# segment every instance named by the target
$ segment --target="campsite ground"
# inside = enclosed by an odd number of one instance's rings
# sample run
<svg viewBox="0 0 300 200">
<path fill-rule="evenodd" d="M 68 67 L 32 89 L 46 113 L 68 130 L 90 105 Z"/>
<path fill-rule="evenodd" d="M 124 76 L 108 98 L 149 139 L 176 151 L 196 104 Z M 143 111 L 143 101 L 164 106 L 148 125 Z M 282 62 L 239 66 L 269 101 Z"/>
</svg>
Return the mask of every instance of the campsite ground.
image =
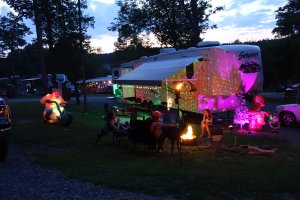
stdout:
<svg viewBox="0 0 300 200">
<path fill-rule="evenodd" d="M 266 126 L 264 130 L 265 131 L 258 133 L 265 135 L 269 137 L 275 137 L 280 139 L 289 141 L 290 142 L 300 146 L 300 124 L 298 124 L 292 127 L 281 127 L 279 131 L 280 132 L 276 134 L 272 133 L 272 129 L 270 127 Z M 266 97 L 266 107 L 263 109 L 271 113 L 274 113 L 275 109 L 275 107 L 284 103 L 293 103 L 293 99 L 286 101 L 284 98 L 284 93 L 282 92 L 271 92 L 267 93 L 262 93 L 262 95 Z M 108 103 L 111 106 L 116 105 L 123 106 L 121 102 L 116 102 L 113 98 L 109 98 L 109 96 L 105 95 L 97 95 L 93 96 L 88 96 L 87 101 L 89 106 L 103 106 L 104 103 Z M 39 98 L 34 97 L 30 97 L 32 98 L 21 99 L 23 98 L 15 98 L 9 99 L 10 104 L 11 103 L 18 102 L 37 102 L 38 104 Z M 75 102 L 75 98 L 72 98 L 71 101 Z M 81 95 L 81 102 L 83 102 L 83 98 Z"/>
<path fill-rule="evenodd" d="M 172 157 L 168 148 L 166 152 L 156 155 L 146 153 L 143 149 L 133 154 L 126 153 L 126 142 L 116 146 L 112 144 L 111 137 L 105 137 L 95 147 L 93 143 L 97 132 L 103 123 L 101 118 L 106 97 L 88 97 L 90 113 L 82 113 L 82 107 L 72 104 L 69 109 L 73 114 L 74 120 L 70 128 L 64 128 L 58 125 L 46 125 L 41 120 L 41 106 L 38 102 L 38 98 L 24 100 L 10 99 L 14 120 L 14 127 L 9 138 L 11 150 L 7 162 L 0 166 L 0 175 L 5 181 L 0 182 L 0 198 L 9 199 L 16 199 L 26 196 L 22 199 L 72 199 L 75 195 L 77 199 L 138 199 L 162 199 L 290 199 L 299 199 L 298 183 L 300 179 L 298 171 L 300 162 L 299 157 L 299 127 L 281 128 L 279 133 L 273 133 L 268 129 L 261 133 L 248 135 L 226 133 L 224 137 L 224 143 L 229 146 L 233 144 L 234 136 L 238 137 L 238 144 L 264 145 L 272 145 L 280 150 L 273 156 L 248 155 L 244 153 L 230 152 L 224 152 L 220 154 L 213 154 L 203 147 L 185 148 L 182 167 L 179 163 L 178 151 Z M 267 96 L 267 106 L 273 107 L 282 102 L 275 99 L 271 96 Z M 268 102 L 271 97 L 274 105 Z M 123 190 L 112 190 L 108 188 L 121 189 Z M 137 193 L 129 193 L 125 191 L 132 191 Z M 140 193 L 154 195 L 149 196 Z"/>
</svg>

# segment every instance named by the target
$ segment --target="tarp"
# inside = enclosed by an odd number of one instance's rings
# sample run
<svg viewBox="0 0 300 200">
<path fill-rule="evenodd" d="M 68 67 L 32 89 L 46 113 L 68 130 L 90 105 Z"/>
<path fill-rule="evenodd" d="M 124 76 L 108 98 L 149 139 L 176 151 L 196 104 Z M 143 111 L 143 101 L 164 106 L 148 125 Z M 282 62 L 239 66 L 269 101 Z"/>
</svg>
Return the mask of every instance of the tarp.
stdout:
<svg viewBox="0 0 300 200">
<path fill-rule="evenodd" d="M 114 83 L 120 84 L 133 85 L 138 85 L 157 86 L 161 86 L 163 81 L 165 80 L 172 75 L 178 72 L 183 68 L 187 66 L 195 61 L 201 57 L 203 56 L 199 55 L 198 56 L 190 57 L 182 57 L 174 59 L 163 60 L 159 61 L 148 62 L 144 63 L 137 68 L 122 76 L 114 81 Z"/>
</svg>

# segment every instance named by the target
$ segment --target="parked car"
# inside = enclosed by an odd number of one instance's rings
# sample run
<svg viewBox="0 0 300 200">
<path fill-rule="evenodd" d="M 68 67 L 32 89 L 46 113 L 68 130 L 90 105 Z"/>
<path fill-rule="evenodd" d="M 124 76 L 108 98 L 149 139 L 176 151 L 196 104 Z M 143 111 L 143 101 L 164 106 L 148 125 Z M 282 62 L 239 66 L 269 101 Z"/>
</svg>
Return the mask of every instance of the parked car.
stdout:
<svg viewBox="0 0 300 200">
<path fill-rule="evenodd" d="M 290 86 L 285 89 L 285 98 L 296 98 L 297 94 L 297 88 L 300 87 L 300 83 L 296 83 L 298 84 L 294 84 Z"/>
<path fill-rule="evenodd" d="M 276 107 L 276 113 L 278 116 L 282 125 L 284 126 L 288 126 L 293 125 L 298 122 L 300 122 L 300 104 L 287 104 L 285 105 L 281 105 Z"/>
<path fill-rule="evenodd" d="M 5 133 L 9 130 L 11 129 L 11 125 L 10 110 L 8 105 L 4 99 L 2 98 L 0 98 L 0 162 L 3 162 L 5 159 L 7 155 L 8 150 L 8 146 L 5 137 Z"/>
<path fill-rule="evenodd" d="M 2 98 L 0 98 L 0 132 L 2 132 L 10 129 L 11 128 L 11 124 L 10 111 L 9 107 L 5 100 Z"/>
</svg>

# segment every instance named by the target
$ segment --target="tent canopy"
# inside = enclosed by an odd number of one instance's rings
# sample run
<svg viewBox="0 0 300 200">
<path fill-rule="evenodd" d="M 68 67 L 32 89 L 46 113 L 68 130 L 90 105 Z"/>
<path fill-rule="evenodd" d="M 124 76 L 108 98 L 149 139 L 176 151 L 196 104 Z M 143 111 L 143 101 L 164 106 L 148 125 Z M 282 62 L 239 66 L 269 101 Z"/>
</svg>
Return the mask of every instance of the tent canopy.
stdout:
<svg viewBox="0 0 300 200">
<path fill-rule="evenodd" d="M 200 54 L 199 56 L 189 57 L 184 57 L 173 59 L 149 62 L 143 63 L 142 65 L 126 74 L 115 80 L 114 79 L 114 83 L 120 84 L 131 85 L 138 85 L 157 86 L 161 86 L 163 81 L 165 80 L 172 75 L 178 72 L 183 68 L 187 66 L 195 61 L 201 57 L 202 57 Z"/>
</svg>

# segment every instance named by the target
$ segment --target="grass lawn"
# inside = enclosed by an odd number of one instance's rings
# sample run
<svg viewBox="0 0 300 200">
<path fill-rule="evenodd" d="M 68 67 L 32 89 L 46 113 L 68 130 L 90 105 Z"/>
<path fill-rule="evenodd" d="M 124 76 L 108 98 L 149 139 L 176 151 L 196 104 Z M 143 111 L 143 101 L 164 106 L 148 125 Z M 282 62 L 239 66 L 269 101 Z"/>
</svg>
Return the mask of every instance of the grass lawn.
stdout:
<svg viewBox="0 0 300 200">
<path fill-rule="evenodd" d="M 170 151 L 158 154 L 152 154 L 140 148 L 134 153 L 128 153 L 126 147 L 126 141 L 122 141 L 120 145 L 113 145 L 111 135 L 106 136 L 95 146 L 96 135 L 104 123 L 102 119 L 103 106 L 89 105 L 89 113 L 82 113 L 83 107 L 72 105 L 67 109 L 73 113 L 73 121 L 70 127 L 65 128 L 57 124 L 53 125 L 45 124 L 41 117 L 43 106 L 36 103 L 14 103 L 10 105 L 14 121 L 13 128 L 9 136 L 10 143 L 14 143 L 32 146 L 37 145 L 46 145 L 59 151 L 39 153 L 34 158 L 34 162 L 46 168 L 57 169 L 63 172 L 66 176 L 83 181 L 114 188 L 160 196 L 172 196 L 178 199 L 231 199 L 236 198 L 279 199 L 285 195 L 299 195 L 300 175 L 299 171 L 300 163 L 299 150 L 285 142 L 272 138 L 249 135 L 237 135 L 238 144 L 263 145 L 272 145 L 280 150 L 273 156 L 250 155 L 239 152 L 224 152 L 215 154 L 200 146 L 183 148 L 183 161 L 181 166 L 178 152 L 171 156 Z M 232 146 L 236 135 L 225 132 L 224 137 L 224 145 Z M 195 125 L 196 130 L 200 129 Z"/>
</svg>

